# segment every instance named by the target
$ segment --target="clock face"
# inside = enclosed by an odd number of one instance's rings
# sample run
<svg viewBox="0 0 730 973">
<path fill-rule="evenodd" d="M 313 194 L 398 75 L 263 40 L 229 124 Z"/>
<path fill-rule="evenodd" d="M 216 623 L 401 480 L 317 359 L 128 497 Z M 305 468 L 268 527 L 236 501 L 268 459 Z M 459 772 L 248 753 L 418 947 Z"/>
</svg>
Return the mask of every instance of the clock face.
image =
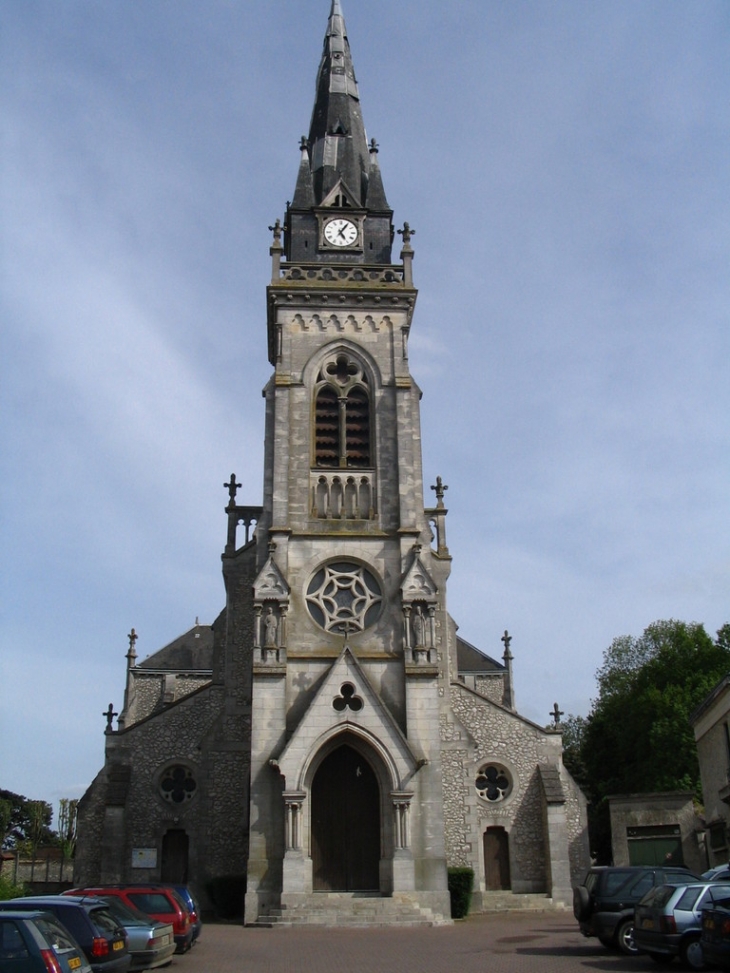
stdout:
<svg viewBox="0 0 730 973">
<path fill-rule="evenodd" d="M 350 220 L 343 218 L 335 218 L 326 223 L 324 230 L 324 238 L 330 245 L 340 247 L 348 247 L 353 245 L 357 241 L 358 233 L 357 226 Z"/>
</svg>

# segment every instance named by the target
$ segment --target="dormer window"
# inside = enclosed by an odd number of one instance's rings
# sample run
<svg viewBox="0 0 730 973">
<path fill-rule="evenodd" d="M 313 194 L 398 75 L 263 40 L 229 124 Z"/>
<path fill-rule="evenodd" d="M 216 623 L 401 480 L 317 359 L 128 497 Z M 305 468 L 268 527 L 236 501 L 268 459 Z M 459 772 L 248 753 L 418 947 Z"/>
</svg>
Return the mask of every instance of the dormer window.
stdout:
<svg viewBox="0 0 730 973">
<path fill-rule="evenodd" d="M 314 465 L 319 468 L 335 468 L 366 469 L 371 467 L 370 392 L 361 365 L 342 352 L 325 364 L 319 374 L 314 394 Z"/>
</svg>

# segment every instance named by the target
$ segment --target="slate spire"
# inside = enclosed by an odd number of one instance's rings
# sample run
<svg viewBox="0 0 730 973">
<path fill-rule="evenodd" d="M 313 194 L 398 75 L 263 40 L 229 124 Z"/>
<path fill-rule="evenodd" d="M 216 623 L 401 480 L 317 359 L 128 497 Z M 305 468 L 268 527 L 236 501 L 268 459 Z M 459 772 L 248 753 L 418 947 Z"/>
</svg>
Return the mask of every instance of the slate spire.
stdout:
<svg viewBox="0 0 730 973">
<path fill-rule="evenodd" d="M 359 205 L 364 206 L 367 194 L 370 157 L 357 84 L 340 0 L 332 0 L 332 4 L 317 79 L 316 97 L 309 130 L 309 147 L 316 203 L 320 203 L 340 179 Z"/>
</svg>

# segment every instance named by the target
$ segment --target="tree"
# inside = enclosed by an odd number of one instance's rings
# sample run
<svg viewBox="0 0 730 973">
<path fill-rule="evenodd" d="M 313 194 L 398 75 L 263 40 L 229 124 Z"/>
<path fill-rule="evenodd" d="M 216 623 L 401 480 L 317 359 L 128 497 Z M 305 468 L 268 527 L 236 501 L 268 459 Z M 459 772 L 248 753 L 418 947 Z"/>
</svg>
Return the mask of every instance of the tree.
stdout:
<svg viewBox="0 0 730 973">
<path fill-rule="evenodd" d="M 23 850 L 32 850 L 41 844 L 54 843 L 54 834 L 50 828 L 52 817 L 52 806 L 47 802 L 30 800 L 23 796 L 0 788 L 0 821 L 3 825 L 3 848 Z"/>
<path fill-rule="evenodd" d="M 585 772 L 581 782 L 591 802 L 591 849 L 600 861 L 610 861 L 610 835 L 607 798 L 612 794 L 690 789 L 701 801 L 701 786 L 695 742 L 688 716 L 730 669 L 730 625 L 724 625 L 714 643 L 702 625 L 671 620 L 654 622 L 640 637 L 624 636 L 617 638 L 605 652 L 602 666 L 597 673 L 599 694 L 581 731 L 577 755 Z"/>
</svg>

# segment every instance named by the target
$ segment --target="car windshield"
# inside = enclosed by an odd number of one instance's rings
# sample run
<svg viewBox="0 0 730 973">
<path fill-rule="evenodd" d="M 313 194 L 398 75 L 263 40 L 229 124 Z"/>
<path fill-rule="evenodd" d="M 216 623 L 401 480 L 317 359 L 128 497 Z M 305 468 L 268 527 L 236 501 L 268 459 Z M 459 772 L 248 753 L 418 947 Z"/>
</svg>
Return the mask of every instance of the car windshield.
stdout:
<svg viewBox="0 0 730 973">
<path fill-rule="evenodd" d="M 170 901 L 164 893 L 149 892 L 139 893 L 129 893 L 129 897 L 134 904 L 145 913 L 151 914 L 158 913 L 169 914 L 175 911 Z"/>
<path fill-rule="evenodd" d="M 703 906 L 720 905 L 725 908 L 730 908 L 730 885 L 724 884 L 717 884 L 709 887 L 706 895 L 703 901 Z"/>
<path fill-rule="evenodd" d="M 148 915 L 138 909 L 128 905 L 116 896 L 99 896 L 106 902 L 110 912 L 123 924 L 140 925 L 151 926 L 155 921 Z"/>
<path fill-rule="evenodd" d="M 37 926 L 54 950 L 62 950 L 77 949 L 76 945 L 65 928 L 57 921 L 49 916 L 39 916 L 34 920 Z"/>
<path fill-rule="evenodd" d="M 90 917 L 99 930 L 114 938 L 123 933 L 118 922 L 106 906 L 100 907 L 90 910 Z"/>
<path fill-rule="evenodd" d="M 666 903 L 675 890 L 674 886 L 665 886 L 652 887 L 643 897 L 638 904 L 643 907 L 661 907 Z"/>
</svg>

